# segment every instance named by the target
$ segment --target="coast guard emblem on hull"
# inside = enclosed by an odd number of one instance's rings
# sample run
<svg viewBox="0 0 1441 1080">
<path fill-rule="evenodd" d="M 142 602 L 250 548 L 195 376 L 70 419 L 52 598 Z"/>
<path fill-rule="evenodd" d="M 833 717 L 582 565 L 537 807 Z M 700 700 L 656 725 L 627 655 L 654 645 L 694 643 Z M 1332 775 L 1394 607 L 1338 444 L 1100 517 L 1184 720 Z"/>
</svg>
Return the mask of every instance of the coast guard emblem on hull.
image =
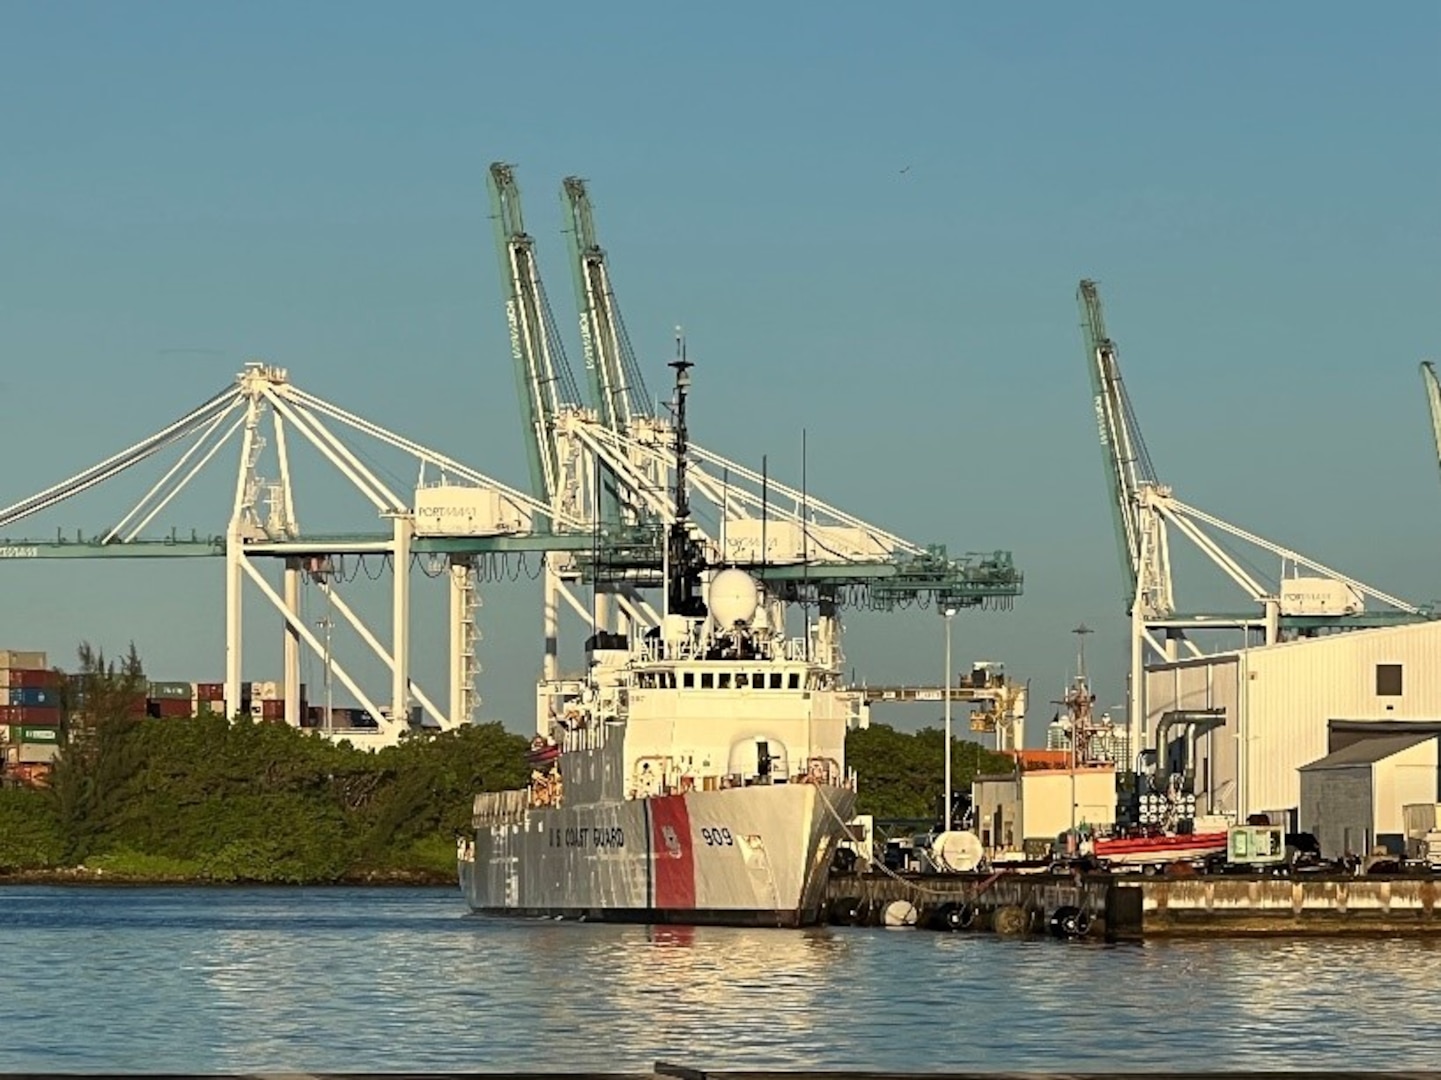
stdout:
<svg viewBox="0 0 1441 1080">
<path fill-rule="evenodd" d="M 682 858 L 682 851 L 678 836 L 673 826 L 669 825 L 662 825 L 661 831 L 666 850 L 671 858 Z"/>
</svg>

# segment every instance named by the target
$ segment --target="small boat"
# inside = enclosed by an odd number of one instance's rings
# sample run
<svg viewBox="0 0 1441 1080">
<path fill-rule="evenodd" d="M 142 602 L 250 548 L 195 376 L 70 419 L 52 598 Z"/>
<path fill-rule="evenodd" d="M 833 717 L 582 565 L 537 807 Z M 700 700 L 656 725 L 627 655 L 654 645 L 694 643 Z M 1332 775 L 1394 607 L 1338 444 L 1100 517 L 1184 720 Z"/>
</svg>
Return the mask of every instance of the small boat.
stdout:
<svg viewBox="0 0 1441 1080">
<path fill-rule="evenodd" d="M 561 753 L 561 746 L 554 740 L 539 735 L 534 738 L 527 753 L 527 763 L 533 768 L 541 768 L 553 764 L 559 757 Z"/>
<path fill-rule="evenodd" d="M 1224 831 L 1186 834 L 1161 834 L 1097 838 L 1093 843 L 1093 853 L 1096 860 L 1115 866 L 1140 866 L 1179 862 L 1199 861 L 1215 855 L 1224 855 L 1227 849 L 1228 832 Z"/>
</svg>

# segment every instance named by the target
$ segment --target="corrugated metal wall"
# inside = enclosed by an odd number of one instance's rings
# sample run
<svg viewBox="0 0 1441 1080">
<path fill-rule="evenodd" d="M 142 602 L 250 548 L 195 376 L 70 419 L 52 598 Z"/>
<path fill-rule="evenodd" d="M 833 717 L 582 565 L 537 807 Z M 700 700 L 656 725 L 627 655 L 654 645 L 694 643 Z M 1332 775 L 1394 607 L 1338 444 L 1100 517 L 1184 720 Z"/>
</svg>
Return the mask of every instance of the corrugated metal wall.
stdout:
<svg viewBox="0 0 1441 1080">
<path fill-rule="evenodd" d="M 1246 718 L 1249 748 L 1247 801 L 1251 809 L 1297 806 L 1300 788 L 1296 768 L 1327 755 L 1327 724 L 1330 719 L 1431 720 L 1441 718 L 1441 623 L 1425 623 L 1408 626 L 1337 634 L 1324 638 L 1247 651 L 1242 660 L 1249 673 Z M 1402 694 L 1396 698 L 1376 695 L 1377 664 L 1402 665 Z"/>
<path fill-rule="evenodd" d="M 1152 732 L 1162 713 L 1171 709 L 1225 708 L 1227 724 L 1198 741 L 1197 790 L 1215 813 L 1253 812 L 1298 807 L 1300 795 L 1297 769 L 1328 754 L 1327 732 L 1329 720 L 1441 720 L 1441 621 L 1349 633 L 1156 666 L 1147 671 L 1148 727 Z M 1403 693 L 1394 697 L 1377 696 L 1377 664 L 1401 664 Z M 1245 731 L 1248 760 L 1243 792 L 1237 762 L 1241 732 Z M 1239 698 L 1242 684 L 1247 691 L 1244 711 Z"/>
</svg>

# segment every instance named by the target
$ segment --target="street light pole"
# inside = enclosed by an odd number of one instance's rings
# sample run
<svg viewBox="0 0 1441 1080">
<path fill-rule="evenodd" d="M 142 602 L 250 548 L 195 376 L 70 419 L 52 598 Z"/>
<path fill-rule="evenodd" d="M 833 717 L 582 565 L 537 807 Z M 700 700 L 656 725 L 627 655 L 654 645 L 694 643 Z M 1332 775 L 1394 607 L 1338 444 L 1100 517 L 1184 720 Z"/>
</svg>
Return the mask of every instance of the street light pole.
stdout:
<svg viewBox="0 0 1441 1080">
<path fill-rule="evenodd" d="M 317 621 L 317 626 L 324 630 L 324 654 L 325 676 L 324 682 L 325 700 L 322 729 L 328 732 L 333 729 L 332 672 L 331 635 L 334 624 L 330 614 L 330 583 L 328 577 L 323 583 L 327 601 L 327 613 Z"/>
<path fill-rule="evenodd" d="M 943 813 L 944 831 L 950 831 L 953 821 L 952 764 L 952 678 L 951 622 L 956 609 L 947 607 L 942 610 L 945 628 L 945 670 L 944 731 L 945 747 L 944 774 L 944 808 Z"/>
</svg>

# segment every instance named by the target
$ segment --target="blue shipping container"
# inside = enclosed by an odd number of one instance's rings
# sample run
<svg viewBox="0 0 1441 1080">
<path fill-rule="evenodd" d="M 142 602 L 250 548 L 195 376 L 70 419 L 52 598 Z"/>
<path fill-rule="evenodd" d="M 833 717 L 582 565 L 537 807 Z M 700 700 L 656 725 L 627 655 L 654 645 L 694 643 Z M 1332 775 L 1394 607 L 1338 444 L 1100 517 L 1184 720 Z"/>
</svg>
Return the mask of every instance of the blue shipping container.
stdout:
<svg viewBox="0 0 1441 1080">
<path fill-rule="evenodd" d="M 58 695 L 50 689 L 35 687 L 10 687 L 3 691 L 5 697 L 4 704 L 19 706 L 45 706 L 54 707 L 59 705 Z"/>
</svg>

